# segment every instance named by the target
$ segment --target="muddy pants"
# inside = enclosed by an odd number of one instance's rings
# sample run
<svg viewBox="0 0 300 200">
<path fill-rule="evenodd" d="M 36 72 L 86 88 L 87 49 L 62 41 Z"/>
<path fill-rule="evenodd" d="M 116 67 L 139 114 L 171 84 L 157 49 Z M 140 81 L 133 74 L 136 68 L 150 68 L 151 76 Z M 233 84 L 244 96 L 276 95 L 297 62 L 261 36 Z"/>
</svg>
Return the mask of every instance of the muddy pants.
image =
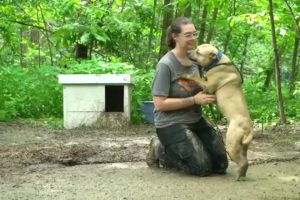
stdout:
<svg viewBox="0 0 300 200">
<path fill-rule="evenodd" d="M 184 171 L 187 173 L 200 176 L 204 176 L 213 173 L 225 173 L 228 163 L 226 152 L 222 139 L 223 138 L 216 133 L 215 129 L 202 118 L 201 120 L 193 124 L 175 124 L 168 127 L 158 128 L 156 130 L 158 137 L 164 148 L 159 157 L 161 163 L 164 167 L 171 168 L 176 168 Z"/>
</svg>

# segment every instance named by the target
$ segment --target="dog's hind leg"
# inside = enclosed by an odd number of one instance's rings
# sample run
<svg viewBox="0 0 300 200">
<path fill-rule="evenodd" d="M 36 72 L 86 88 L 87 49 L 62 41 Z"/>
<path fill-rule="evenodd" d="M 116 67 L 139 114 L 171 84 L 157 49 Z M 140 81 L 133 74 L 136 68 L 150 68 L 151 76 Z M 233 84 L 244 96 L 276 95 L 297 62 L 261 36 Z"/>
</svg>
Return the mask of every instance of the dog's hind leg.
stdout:
<svg viewBox="0 0 300 200">
<path fill-rule="evenodd" d="M 240 144 L 236 144 L 230 145 L 231 144 L 227 142 L 227 148 L 228 154 L 231 160 L 236 164 L 238 169 L 237 170 L 237 180 L 239 180 L 244 177 L 246 176 L 246 174 L 248 167 L 248 161 L 246 156 L 244 155 L 242 155 L 241 148 L 242 150 L 242 146 Z"/>
<path fill-rule="evenodd" d="M 249 123 L 247 123 L 247 120 L 236 120 L 238 121 L 231 120 L 227 131 L 226 140 L 226 146 L 228 154 L 230 158 L 233 162 L 237 164 L 238 170 L 237 180 L 239 180 L 243 179 L 246 175 L 248 167 L 247 153 L 248 147 L 252 139 L 253 138 L 249 138 L 248 140 L 243 139 L 247 136 L 252 133 L 252 129 Z"/>
<path fill-rule="evenodd" d="M 242 177 L 242 180 L 245 176 L 246 178 L 246 175 L 248 167 L 248 162 L 247 155 L 248 145 L 244 145 L 242 146 L 241 147 L 242 151 L 240 152 L 241 156 L 241 160 L 243 160 L 238 172 L 238 176 L 239 176 L 237 180 L 240 180 Z"/>
<path fill-rule="evenodd" d="M 248 170 L 248 165 L 247 154 L 248 148 L 250 144 L 253 139 L 253 132 L 252 127 L 251 125 L 250 131 L 244 135 L 242 142 L 242 147 L 241 145 L 242 150 L 241 153 L 242 159 L 245 159 L 247 163 L 247 164 L 243 166 L 245 167 L 241 167 L 239 174 L 242 176 L 240 177 L 244 177 L 246 176 L 247 168 Z"/>
</svg>

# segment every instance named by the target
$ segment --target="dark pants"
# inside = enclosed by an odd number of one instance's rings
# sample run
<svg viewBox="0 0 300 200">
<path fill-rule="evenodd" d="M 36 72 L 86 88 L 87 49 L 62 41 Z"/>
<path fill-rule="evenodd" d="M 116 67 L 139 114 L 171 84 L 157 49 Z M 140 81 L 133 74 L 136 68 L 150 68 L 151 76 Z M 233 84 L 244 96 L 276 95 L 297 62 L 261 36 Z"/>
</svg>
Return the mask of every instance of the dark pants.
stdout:
<svg viewBox="0 0 300 200">
<path fill-rule="evenodd" d="M 163 128 L 157 128 L 156 131 L 159 139 L 164 147 L 164 151 L 160 155 L 160 160 L 163 165 L 168 168 L 176 168 L 184 171 L 187 173 L 195 175 L 204 176 L 214 172 L 223 174 L 228 166 L 228 162 L 226 152 L 222 139 L 223 138 L 216 133 L 215 129 L 202 118 L 201 120 L 193 124 L 176 124 Z"/>
</svg>

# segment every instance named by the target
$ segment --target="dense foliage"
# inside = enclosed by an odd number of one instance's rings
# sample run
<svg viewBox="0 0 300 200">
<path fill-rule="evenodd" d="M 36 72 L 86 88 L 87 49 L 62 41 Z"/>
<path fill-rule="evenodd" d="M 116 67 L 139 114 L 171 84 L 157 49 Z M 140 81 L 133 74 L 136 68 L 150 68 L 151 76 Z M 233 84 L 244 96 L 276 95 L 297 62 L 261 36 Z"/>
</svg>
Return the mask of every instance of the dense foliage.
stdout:
<svg viewBox="0 0 300 200">
<path fill-rule="evenodd" d="M 146 71 L 143 69 L 136 69 L 134 66 L 123 63 L 107 63 L 100 60 L 89 60 L 81 63 L 75 62 L 69 63 L 73 68 L 64 68 L 44 66 L 37 68 L 5 67 L 0 67 L 0 74 L 2 78 L 0 80 L 1 87 L 0 92 L 0 121 L 8 121 L 17 118 L 44 118 L 48 119 L 55 118 L 62 118 L 62 111 L 63 113 L 62 85 L 58 84 L 58 74 L 87 74 L 92 73 L 101 74 L 105 73 L 122 74 L 126 73 L 132 75 L 134 79 L 132 102 L 133 109 L 132 114 L 134 122 L 141 122 L 140 110 L 142 101 L 151 99 L 150 90 L 151 84 L 154 74 L 154 70 Z M 276 90 L 274 86 L 265 91 L 262 84 L 256 81 L 261 78 L 261 73 L 257 74 L 246 80 L 243 87 L 249 106 L 252 119 L 257 123 L 269 123 L 278 121 L 277 105 L 275 97 L 276 95 Z M 284 95 L 286 103 L 287 117 L 291 123 L 299 120 L 300 107 L 298 105 L 300 98 L 300 85 L 298 85 L 298 91 L 291 97 L 288 92 L 287 87 L 284 87 Z M 215 108 L 213 108 L 213 113 L 207 105 L 203 107 L 205 114 L 212 120 L 221 120 Z"/>
<path fill-rule="evenodd" d="M 57 83 L 57 75 L 65 73 L 128 73 L 134 75 L 135 83 L 133 93 L 133 119 L 137 122 L 141 119 L 138 112 L 141 101 L 151 99 L 150 89 L 156 63 L 164 51 L 163 35 L 170 21 L 177 16 L 184 15 L 192 19 L 200 33 L 199 43 L 207 42 L 215 44 L 231 58 L 244 75 L 245 82 L 243 86 L 247 99 L 252 117 L 256 122 L 279 122 L 277 87 L 282 86 L 284 109 L 289 122 L 299 121 L 300 111 L 298 107 L 300 86 L 298 69 L 299 65 L 299 42 L 300 36 L 299 27 L 300 9 L 299 2 L 295 0 L 272 0 L 275 25 L 275 33 L 280 61 L 280 73 L 281 81 L 276 83 L 275 72 L 274 38 L 271 33 L 271 26 L 269 13 L 270 3 L 265 0 L 256 0 L 252 1 L 238 0 L 230 1 L 226 0 L 210 1 L 186 0 L 152 0 L 54 0 L 32 0 L 28 1 L 18 0 L 2 0 L 0 7 L 0 121 L 6 121 L 17 118 L 62 118 L 62 86 Z M 208 116 L 212 116 L 209 108 L 205 107 L 205 111 Z"/>
<path fill-rule="evenodd" d="M 0 82 L 1 87 L 0 92 L 0 121 L 8 121 L 15 118 L 62 118 L 63 110 L 63 99 L 62 94 L 63 90 L 62 85 L 58 84 L 58 74 L 115 74 L 130 74 L 134 77 L 134 81 L 132 103 L 133 110 L 132 113 L 134 122 L 140 122 L 141 120 L 139 109 L 141 105 L 141 101 L 150 99 L 150 87 L 154 72 L 153 70 L 147 72 L 143 69 L 137 69 L 130 65 L 123 63 L 109 63 L 98 60 L 89 60 L 81 63 L 75 62 L 69 62 L 68 64 L 72 66 L 72 68 L 64 68 L 44 66 L 37 68 L 5 67 L 0 67 L 0 73 L 1 77 Z"/>
</svg>

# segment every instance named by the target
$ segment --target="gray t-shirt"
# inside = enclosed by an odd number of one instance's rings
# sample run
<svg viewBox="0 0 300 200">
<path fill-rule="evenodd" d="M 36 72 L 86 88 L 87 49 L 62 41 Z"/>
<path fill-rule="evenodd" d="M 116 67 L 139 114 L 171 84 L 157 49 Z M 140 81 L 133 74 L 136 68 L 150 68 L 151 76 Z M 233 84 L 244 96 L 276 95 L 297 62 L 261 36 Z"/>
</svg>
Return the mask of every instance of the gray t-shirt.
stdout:
<svg viewBox="0 0 300 200">
<path fill-rule="evenodd" d="M 153 81 L 152 88 L 152 96 L 164 96 L 170 98 L 184 98 L 192 96 L 196 94 L 202 90 L 195 82 L 182 79 L 180 77 L 181 74 L 199 76 L 199 70 L 197 65 L 185 66 L 182 65 L 175 56 L 171 50 L 165 55 L 160 60 L 157 65 L 156 74 Z M 178 123 L 188 124 L 197 122 L 201 117 L 201 107 L 196 105 L 195 105 L 181 109 L 170 111 L 160 111 L 154 110 L 154 122 L 156 128 L 161 128 L 169 126 L 173 124 Z"/>
</svg>

